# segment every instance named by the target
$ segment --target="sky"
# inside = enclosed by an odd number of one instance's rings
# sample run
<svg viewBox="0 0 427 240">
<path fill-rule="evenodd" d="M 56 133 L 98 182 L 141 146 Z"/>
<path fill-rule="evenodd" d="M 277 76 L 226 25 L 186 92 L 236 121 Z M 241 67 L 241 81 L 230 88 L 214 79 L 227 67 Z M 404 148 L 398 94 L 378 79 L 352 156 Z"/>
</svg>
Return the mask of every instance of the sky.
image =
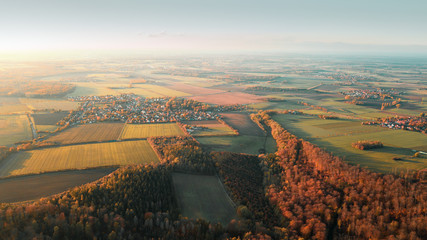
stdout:
<svg viewBox="0 0 427 240">
<path fill-rule="evenodd" d="M 265 0 L 261 1 L 221 0 L 176 1 L 168 0 L 77 0 L 70 1 L 53 0 L 2 0 L 0 10 L 0 52 L 50 51 L 69 50 L 108 50 L 187 51 L 250 51 L 254 52 L 299 51 L 392 51 L 427 52 L 427 0 L 359 0 L 355 1 L 315 0 Z"/>
</svg>

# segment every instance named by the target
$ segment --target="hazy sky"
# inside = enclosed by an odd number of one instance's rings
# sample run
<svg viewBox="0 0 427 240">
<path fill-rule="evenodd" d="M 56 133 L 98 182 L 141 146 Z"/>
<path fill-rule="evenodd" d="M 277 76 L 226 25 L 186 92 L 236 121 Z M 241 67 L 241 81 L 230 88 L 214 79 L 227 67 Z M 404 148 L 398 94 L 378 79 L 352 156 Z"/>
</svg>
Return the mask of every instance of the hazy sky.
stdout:
<svg viewBox="0 0 427 240">
<path fill-rule="evenodd" d="M 191 1 L 153 0 L 75 0 L 71 1 L 53 0 L 2 0 L 0 7 L 0 51 L 32 50 L 85 49 L 117 49 L 208 50 L 239 50 L 270 51 L 293 50 L 316 48 L 362 48 L 407 49 L 415 50 L 427 48 L 427 0 L 359 0 L 355 1 L 337 0 L 278 0 L 274 1 L 206 0 Z"/>
</svg>

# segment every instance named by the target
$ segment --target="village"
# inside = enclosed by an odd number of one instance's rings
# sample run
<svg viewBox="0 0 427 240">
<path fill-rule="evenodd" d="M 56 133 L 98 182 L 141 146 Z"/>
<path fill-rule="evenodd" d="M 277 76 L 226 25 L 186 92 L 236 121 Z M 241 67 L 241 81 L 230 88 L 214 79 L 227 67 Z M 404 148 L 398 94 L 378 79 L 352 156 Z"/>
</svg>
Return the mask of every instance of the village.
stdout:
<svg viewBox="0 0 427 240">
<path fill-rule="evenodd" d="M 185 99 L 173 97 L 144 98 L 131 94 L 124 94 L 116 96 L 109 95 L 107 96 L 96 96 L 70 97 L 68 100 L 82 102 L 78 110 L 72 112 L 64 119 L 57 123 L 62 126 L 66 125 L 87 124 L 106 121 L 119 121 L 131 124 L 152 123 L 188 121 L 212 120 L 220 118 L 218 113 L 226 111 L 241 110 L 246 107 L 242 105 L 218 106 L 214 106 L 202 103 L 189 99 Z"/>
<path fill-rule="evenodd" d="M 420 132 L 426 134 L 427 130 L 427 117 L 425 113 L 421 113 L 419 117 L 396 117 L 380 118 L 376 120 L 378 121 L 372 121 L 364 122 L 361 124 L 366 125 L 378 125 L 382 127 L 386 127 L 392 129 L 402 129 L 404 130 Z"/>
</svg>

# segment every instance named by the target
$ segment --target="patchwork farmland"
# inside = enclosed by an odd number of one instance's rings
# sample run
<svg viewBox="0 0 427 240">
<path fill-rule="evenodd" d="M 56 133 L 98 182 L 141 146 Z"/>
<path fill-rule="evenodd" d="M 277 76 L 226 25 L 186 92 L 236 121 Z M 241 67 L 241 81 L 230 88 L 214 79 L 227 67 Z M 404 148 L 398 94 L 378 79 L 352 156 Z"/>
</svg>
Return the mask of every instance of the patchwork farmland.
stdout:
<svg viewBox="0 0 427 240">
<path fill-rule="evenodd" d="M 138 141 L 131 141 L 108 143 L 101 143 L 67 146 L 26 151 L 15 153 L 0 163 L 0 177 L 4 177 L 14 175 L 35 174 L 39 173 L 65 170 L 72 169 L 82 169 L 106 166 L 111 166 L 135 164 L 146 164 L 159 162 L 158 158 L 148 142 L 144 140 Z"/>
</svg>

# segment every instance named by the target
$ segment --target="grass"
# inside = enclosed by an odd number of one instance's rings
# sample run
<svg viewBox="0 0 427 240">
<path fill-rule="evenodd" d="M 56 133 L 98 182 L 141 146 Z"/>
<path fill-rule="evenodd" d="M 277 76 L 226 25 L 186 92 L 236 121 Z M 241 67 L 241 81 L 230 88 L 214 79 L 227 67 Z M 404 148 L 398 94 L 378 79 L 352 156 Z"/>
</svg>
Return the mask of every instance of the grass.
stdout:
<svg viewBox="0 0 427 240">
<path fill-rule="evenodd" d="M 245 113 L 222 113 L 224 114 L 220 114 L 225 118 L 223 120 L 232 127 L 238 130 L 239 134 L 243 135 L 256 136 L 263 136 L 265 135 L 263 131 L 251 120 L 249 114 Z"/>
<path fill-rule="evenodd" d="M 382 172 L 391 172 L 395 170 L 400 170 L 413 169 L 417 170 L 427 168 L 427 163 L 426 159 L 418 158 L 413 158 L 414 150 L 423 151 L 427 151 L 427 135 L 415 132 L 400 130 L 394 130 L 377 126 L 373 126 L 361 125 L 359 121 L 341 120 L 325 120 L 310 116 L 292 115 L 276 115 L 272 118 L 278 122 L 286 129 L 299 137 L 309 141 L 329 151 L 338 156 L 342 157 L 351 164 L 359 164 L 372 170 Z M 359 140 L 370 140 L 383 142 L 385 148 L 364 151 L 352 148 L 350 144 Z M 395 161 L 392 157 L 399 157 L 403 159 L 402 161 Z"/>
<path fill-rule="evenodd" d="M 0 146 L 8 146 L 12 145 L 17 142 L 27 140 L 32 140 L 32 134 L 28 118 L 26 115 L 0 115 Z"/>
<path fill-rule="evenodd" d="M 25 176 L 15 177 L 0 180 L 0 202 L 12 202 L 25 201 L 37 199 L 62 192 L 70 188 L 94 181 L 114 171 L 117 168 L 96 168 L 98 169 L 93 169 L 70 171 L 49 173 L 43 174 Z"/>
<path fill-rule="evenodd" d="M 194 126 L 203 127 L 202 129 L 198 129 L 193 131 L 190 135 L 197 136 L 218 136 L 231 135 L 235 135 L 234 131 L 229 127 L 226 125 L 221 123 L 216 120 L 209 120 L 207 121 L 189 121 L 185 122 L 186 124 Z"/>
<path fill-rule="evenodd" d="M 140 164 L 146 164 L 160 161 L 157 156 L 147 141 L 142 140 L 140 141 L 129 141 L 109 143 L 99 143 L 93 144 L 75 145 L 18 152 L 5 159 L 0 165 L 0 177 L 4 177 L 12 175 L 37 174 L 44 172 L 49 172 L 76 169 L 82 169 L 109 166 Z"/>
<path fill-rule="evenodd" d="M 78 108 L 79 104 L 80 103 L 61 99 L 46 99 L 26 98 L 21 98 L 20 101 L 24 104 L 25 104 L 32 110 L 57 110 L 68 111 L 73 110 Z"/>
<path fill-rule="evenodd" d="M 126 124 L 122 133 L 120 137 L 122 139 L 142 139 L 150 137 L 167 136 L 181 136 L 185 134 L 181 128 L 175 123 L 161 123 L 157 124 Z"/>
<path fill-rule="evenodd" d="M 63 144 L 68 144 L 94 142 L 100 142 L 116 140 L 120 137 L 121 132 L 125 124 L 123 123 L 94 123 L 96 124 L 81 125 L 67 129 L 47 139 L 47 141 L 56 142 Z"/>
<path fill-rule="evenodd" d="M 239 153 L 253 154 L 258 155 L 259 151 L 258 150 L 264 147 L 264 143 L 266 140 L 266 151 L 269 153 L 274 153 L 277 149 L 275 140 L 271 137 L 267 137 L 267 142 L 265 137 L 261 136 L 254 136 L 240 135 L 238 136 L 232 136 L 210 137 L 196 137 L 197 140 L 205 147 L 212 151 L 227 151 Z"/>
<path fill-rule="evenodd" d="M 183 216 L 192 219 L 205 219 L 213 223 L 219 222 L 225 227 L 233 218 L 237 218 L 235 213 L 234 204 L 227 194 L 219 179 L 215 176 L 194 175 L 178 173 L 173 173 L 173 180 L 179 207 Z"/>
</svg>

